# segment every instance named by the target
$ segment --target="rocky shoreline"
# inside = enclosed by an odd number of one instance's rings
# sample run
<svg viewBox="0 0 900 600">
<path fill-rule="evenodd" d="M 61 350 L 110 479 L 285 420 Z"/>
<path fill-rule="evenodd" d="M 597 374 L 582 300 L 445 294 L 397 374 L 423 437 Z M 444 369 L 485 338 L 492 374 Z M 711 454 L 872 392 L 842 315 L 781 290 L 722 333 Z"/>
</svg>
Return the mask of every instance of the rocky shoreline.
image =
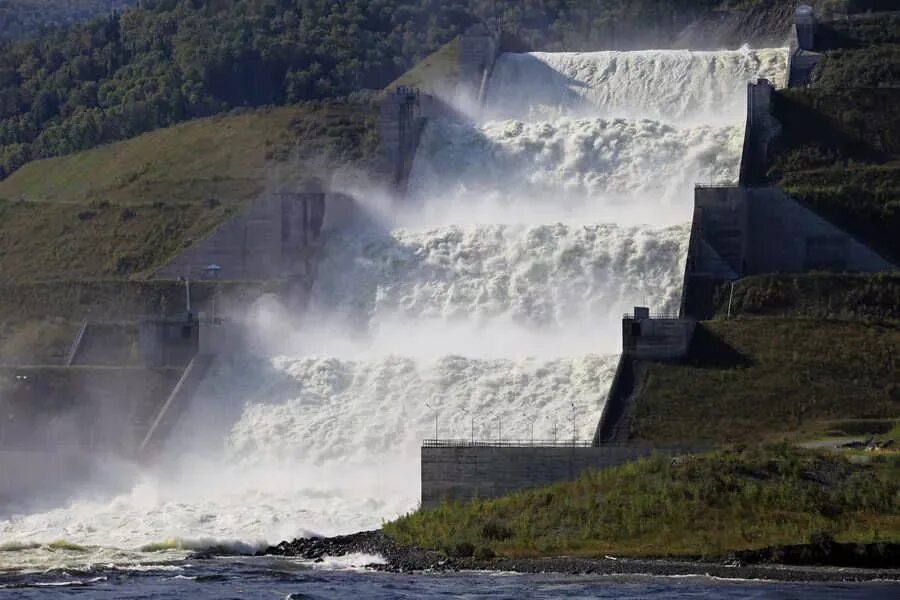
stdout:
<svg viewBox="0 0 900 600">
<path fill-rule="evenodd" d="M 553 573 L 576 575 L 601 575 L 708 576 L 726 579 L 750 579 L 792 582 L 858 582 L 880 580 L 900 580 L 900 563 L 896 562 L 898 544 L 889 544 L 886 555 L 882 544 L 878 558 L 871 567 L 859 566 L 866 561 L 857 554 L 857 565 L 843 566 L 832 564 L 788 564 L 772 561 L 779 556 L 797 556 L 801 553 L 770 549 L 726 557 L 717 561 L 692 559 L 658 559 L 551 557 L 510 559 L 506 558 L 478 559 L 471 557 L 450 557 L 442 553 L 419 548 L 399 545 L 379 531 L 368 531 L 349 535 L 326 538 L 304 538 L 283 542 L 258 554 L 297 557 L 309 560 L 321 560 L 327 556 L 341 556 L 358 553 L 381 555 L 386 563 L 369 565 L 374 569 L 398 573 L 419 572 L 494 571 L 530 574 Z M 816 560 L 815 551 L 805 555 Z"/>
</svg>

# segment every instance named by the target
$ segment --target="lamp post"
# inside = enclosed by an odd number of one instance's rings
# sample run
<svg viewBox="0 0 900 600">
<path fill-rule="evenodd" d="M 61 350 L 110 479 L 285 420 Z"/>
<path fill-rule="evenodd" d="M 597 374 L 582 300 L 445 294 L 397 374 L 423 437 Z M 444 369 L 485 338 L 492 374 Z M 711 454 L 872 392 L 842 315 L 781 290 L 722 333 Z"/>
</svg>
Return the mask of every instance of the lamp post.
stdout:
<svg viewBox="0 0 900 600">
<path fill-rule="evenodd" d="M 438 439 L 438 414 L 437 410 L 428 403 L 426 401 L 425 406 L 434 411 L 435 425 L 435 431 L 434 440 L 437 441 Z"/>
<path fill-rule="evenodd" d="M 470 416 L 471 422 L 471 444 L 474 445 L 474 414 L 473 414 L 464 408 L 461 408 L 462 412 L 465 414 Z"/>
<path fill-rule="evenodd" d="M 573 442 L 573 446 L 576 444 L 577 440 L 576 417 L 576 408 L 574 402 L 571 402 L 572 412 L 572 422 Z"/>
<path fill-rule="evenodd" d="M 531 445 L 534 446 L 534 430 L 535 418 L 530 419 L 530 429 Z"/>
<path fill-rule="evenodd" d="M 497 415 L 498 427 L 498 444 L 502 442 L 502 417 L 501 415 Z"/>
</svg>

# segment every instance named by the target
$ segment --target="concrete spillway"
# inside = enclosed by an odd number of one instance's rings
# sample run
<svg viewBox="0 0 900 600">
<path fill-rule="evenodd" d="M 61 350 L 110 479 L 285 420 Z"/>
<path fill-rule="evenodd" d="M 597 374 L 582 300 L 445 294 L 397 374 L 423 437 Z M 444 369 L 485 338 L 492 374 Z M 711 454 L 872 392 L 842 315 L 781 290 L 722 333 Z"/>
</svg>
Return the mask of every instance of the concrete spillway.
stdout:
<svg viewBox="0 0 900 600">
<path fill-rule="evenodd" d="M 308 316 L 261 311 L 259 328 L 267 333 L 272 357 L 218 364 L 203 385 L 197 410 L 180 425 L 177 459 L 163 472 L 143 474 L 131 493 L 0 523 L 0 541 L 69 538 L 74 542 L 131 548 L 165 539 L 275 541 L 310 531 L 330 533 L 369 527 L 415 506 L 418 498 L 418 450 L 421 439 L 434 436 L 494 438 L 565 438 L 592 435 L 617 360 L 620 315 L 635 303 L 675 310 L 686 249 L 694 183 L 735 179 L 743 133 L 745 85 L 757 74 L 783 81 L 787 51 L 743 51 L 709 53 L 665 52 L 501 55 L 488 86 L 486 117 L 475 125 L 433 120 L 427 127 L 412 170 L 408 202 L 370 226 L 327 240 Z"/>
</svg>

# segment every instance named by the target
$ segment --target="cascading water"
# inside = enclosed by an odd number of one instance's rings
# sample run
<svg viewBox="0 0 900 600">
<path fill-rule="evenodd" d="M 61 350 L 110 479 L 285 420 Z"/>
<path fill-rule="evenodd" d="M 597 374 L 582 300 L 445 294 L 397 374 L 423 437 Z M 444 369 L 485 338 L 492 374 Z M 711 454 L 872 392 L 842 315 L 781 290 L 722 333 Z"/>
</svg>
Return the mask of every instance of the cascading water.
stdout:
<svg viewBox="0 0 900 600">
<path fill-rule="evenodd" d="M 50 540 L 98 546 L 66 557 L 75 562 L 160 560 L 142 551 L 211 545 L 209 540 L 272 543 L 308 532 L 333 533 L 371 527 L 416 505 L 418 494 L 418 447 L 423 437 L 439 436 L 491 438 L 572 437 L 571 414 L 579 437 L 591 437 L 617 361 L 620 315 L 635 303 L 672 311 L 679 295 L 694 182 L 734 180 L 740 158 L 746 81 L 758 75 L 783 83 L 787 52 L 780 50 L 728 52 L 625 52 L 501 55 L 489 85 L 485 120 L 475 125 L 435 120 L 425 130 L 410 180 L 409 196 L 387 220 L 330 238 L 323 249 L 310 316 L 291 320 L 265 310 L 259 325 L 282 354 L 274 357 L 219 362 L 201 388 L 200 399 L 176 432 L 169 458 L 158 470 L 140 473 L 130 492 L 101 500 L 76 500 L 66 507 L 0 521 L 0 544 L 16 544 L 19 564 L 46 568 Z"/>
</svg>

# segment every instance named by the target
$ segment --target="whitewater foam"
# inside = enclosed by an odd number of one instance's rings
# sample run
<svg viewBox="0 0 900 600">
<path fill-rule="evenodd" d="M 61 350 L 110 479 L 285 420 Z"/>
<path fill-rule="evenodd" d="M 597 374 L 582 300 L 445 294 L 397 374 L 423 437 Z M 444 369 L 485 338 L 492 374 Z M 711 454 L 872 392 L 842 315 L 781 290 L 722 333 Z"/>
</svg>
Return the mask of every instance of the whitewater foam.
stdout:
<svg viewBox="0 0 900 600">
<path fill-rule="evenodd" d="M 503 54 L 497 59 L 487 96 L 488 114 L 493 118 L 526 118 L 544 120 L 562 115 L 586 115 L 606 117 L 643 118 L 681 123 L 740 124 L 746 112 L 746 85 L 751 79 L 766 78 L 779 88 L 785 85 L 788 49 L 742 49 L 734 51 L 699 52 L 684 50 L 654 50 L 631 52 L 547 53 Z"/>
<path fill-rule="evenodd" d="M 743 132 L 738 126 L 681 128 L 652 120 L 581 118 L 562 118 L 543 122 L 503 121 L 474 125 L 439 119 L 430 122 L 424 131 L 410 178 L 410 203 L 419 208 L 406 211 L 402 222 L 411 226 L 447 224 L 542 223 L 614 223 L 618 225 L 671 225 L 688 221 L 692 205 L 690 191 L 695 183 L 731 183 L 738 170 Z"/>
</svg>

